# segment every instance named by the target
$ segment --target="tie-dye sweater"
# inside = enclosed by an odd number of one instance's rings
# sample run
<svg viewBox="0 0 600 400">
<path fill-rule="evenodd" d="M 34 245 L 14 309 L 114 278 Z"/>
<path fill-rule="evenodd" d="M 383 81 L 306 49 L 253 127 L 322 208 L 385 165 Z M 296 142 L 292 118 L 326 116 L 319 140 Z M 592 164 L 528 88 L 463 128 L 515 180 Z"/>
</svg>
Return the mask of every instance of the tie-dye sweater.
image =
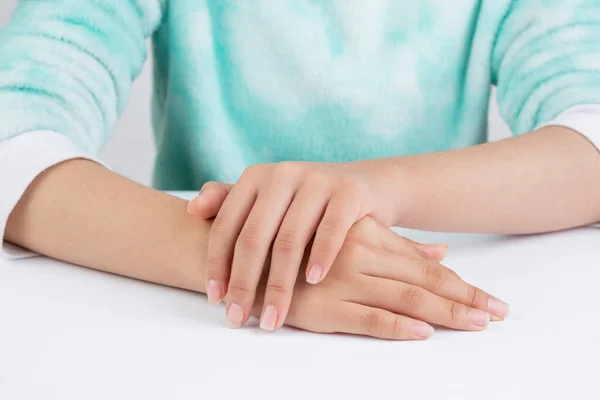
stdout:
<svg viewBox="0 0 600 400">
<path fill-rule="evenodd" d="M 154 177 L 155 186 L 165 189 L 193 189 L 207 180 L 234 181 L 249 164 L 287 160 L 342 161 L 393 156 L 469 146 L 485 141 L 487 110 L 491 85 L 496 85 L 501 113 L 516 135 L 548 122 L 567 109 L 582 104 L 600 104 L 600 0 L 432 0 L 410 1 L 378 0 L 237 0 L 21 0 L 12 20 L 0 32 L 0 140 L 29 131 L 40 130 L 59 132 L 89 154 L 98 153 L 127 103 L 131 85 L 146 58 L 145 38 L 153 37 L 154 66 L 153 125 L 158 152 Z"/>
</svg>

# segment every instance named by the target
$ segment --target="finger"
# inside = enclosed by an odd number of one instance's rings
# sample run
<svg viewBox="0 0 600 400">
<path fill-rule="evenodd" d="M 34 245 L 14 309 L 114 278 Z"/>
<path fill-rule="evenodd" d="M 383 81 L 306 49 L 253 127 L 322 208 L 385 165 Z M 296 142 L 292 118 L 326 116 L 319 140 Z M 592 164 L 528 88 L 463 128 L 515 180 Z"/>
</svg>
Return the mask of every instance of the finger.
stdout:
<svg viewBox="0 0 600 400">
<path fill-rule="evenodd" d="M 218 304 L 226 294 L 230 272 L 230 268 L 233 257 L 235 242 L 250 211 L 255 201 L 257 194 L 252 181 L 243 177 L 230 191 L 215 219 L 210 229 L 205 270 L 205 276 L 208 300 L 210 304 Z"/>
<path fill-rule="evenodd" d="M 396 314 L 386 310 L 344 301 L 338 311 L 337 309 L 334 317 L 336 321 L 334 325 L 339 333 L 347 333 L 370 336 L 383 339 L 396 340 L 423 340 L 432 336 L 434 329 L 426 323 L 406 316 Z"/>
<path fill-rule="evenodd" d="M 422 251 L 434 260 L 438 261 L 442 261 L 445 257 L 447 253 L 448 249 L 448 244 L 426 244 L 414 242 L 409 239 L 404 238 L 413 244 L 417 248 Z"/>
<path fill-rule="evenodd" d="M 349 230 L 355 222 L 361 218 L 361 206 L 358 196 L 352 194 L 352 188 L 338 192 L 332 197 L 317 230 L 308 263 L 308 266 L 306 274 L 307 282 L 314 284 L 320 282 L 324 279 L 341 249 Z"/>
<path fill-rule="evenodd" d="M 490 320 L 490 315 L 486 312 L 472 308 L 460 303 L 442 298 L 420 287 L 401 282 L 388 279 L 375 279 L 365 276 L 364 288 L 356 298 L 351 298 L 347 300 L 377 308 L 385 309 L 391 312 L 408 316 L 423 321 L 447 327 L 453 329 L 471 331 L 479 331 L 486 328 Z"/>
<path fill-rule="evenodd" d="M 188 212 L 192 215 L 203 219 L 207 219 L 215 217 L 220 209 L 233 185 L 216 182 L 207 182 L 202 188 L 197 196 L 188 203 Z"/>
<path fill-rule="evenodd" d="M 410 239 L 396 234 L 395 235 L 427 254 L 428 256 L 437 261 L 442 261 L 447 253 L 448 248 L 448 244 L 428 244 L 416 242 Z"/>
<path fill-rule="evenodd" d="M 453 271 L 433 260 L 415 259 L 387 252 L 382 253 L 377 263 L 370 263 L 363 267 L 363 272 L 369 275 L 403 282 L 412 285 L 418 286 L 430 292 L 449 300 L 455 301 L 467 306 L 485 311 L 498 319 L 504 319 L 509 313 L 508 305 L 475 286 L 471 285 L 463 280 Z"/>
<path fill-rule="evenodd" d="M 437 261 L 441 261 L 446 255 L 448 247 L 446 244 L 424 244 L 413 241 L 398 234 L 390 229 L 387 229 L 381 236 L 381 247 L 391 252 L 401 254 L 405 254 L 409 253 L 418 258 L 430 258 Z"/>
<path fill-rule="evenodd" d="M 327 204 L 328 196 L 326 188 L 326 182 L 313 180 L 302 186 L 297 193 L 286 214 L 273 244 L 271 264 L 266 290 L 261 323 L 261 328 L 268 330 L 279 328 L 283 325 L 288 313 L 298 272 L 307 246 L 319 224 Z"/>
<path fill-rule="evenodd" d="M 283 173 L 276 174 L 271 184 L 264 190 L 259 192 L 256 202 L 247 219 L 236 242 L 229 285 L 228 309 L 233 306 L 243 310 L 243 317 L 240 321 L 236 313 L 231 317 L 228 313 L 228 321 L 231 327 L 240 327 L 246 322 L 250 315 L 256 294 L 256 290 L 262 274 L 269 249 L 275 237 L 288 208 L 293 198 L 296 186 L 295 179 Z M 270 290 L 278 290 L 275 286 Z M 269 318 L 272 319 L 272 310 Z"/>
</svg>

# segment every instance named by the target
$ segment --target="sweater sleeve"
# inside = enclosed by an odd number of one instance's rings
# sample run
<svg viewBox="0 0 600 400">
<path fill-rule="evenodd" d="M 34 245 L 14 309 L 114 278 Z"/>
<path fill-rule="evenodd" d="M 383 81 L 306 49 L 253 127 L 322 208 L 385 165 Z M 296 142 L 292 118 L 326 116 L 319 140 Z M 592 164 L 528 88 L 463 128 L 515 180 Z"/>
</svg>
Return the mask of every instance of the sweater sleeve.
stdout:
<svg viewBox="0 0 600 400">
<path fill-rule="evenodd" d="M 491 61 L 493 83 L 497 85 L 497 97 L 501 115 L 515 134 L 526 133 L 550 122 L 567 110 L 580 105 L 600 105 L 600 0 L 513 0 L 498 30 Z"/>
<path fill-rule="evenodd" d="M 57 132 L 64 135 L 82 151 L 91 154 L 97 154 L 108 136 L 113 133 L 117 119 L 124 109 L 130 92 L 132 82 L 140 73 L 146 57 L 146 40 L 159 25 L 168 0 L 20 0 L 11 20 L 0 31 L 0 137 L 0 141 L 30 131 Z"/>
</svg>

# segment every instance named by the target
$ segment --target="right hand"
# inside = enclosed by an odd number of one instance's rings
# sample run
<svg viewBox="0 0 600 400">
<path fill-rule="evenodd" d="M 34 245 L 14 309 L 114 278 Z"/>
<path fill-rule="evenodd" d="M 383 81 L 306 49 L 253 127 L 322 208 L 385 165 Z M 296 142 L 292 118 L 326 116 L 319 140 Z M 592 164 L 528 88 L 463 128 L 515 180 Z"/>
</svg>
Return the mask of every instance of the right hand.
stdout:
<svg viewBox="0 0 600 400">
<path fill-rule="evenodd" d="M 297 280 L 286 324 L 305 330 L 326 333 L 338 332 L 371 336 L 385 339 L 406 340 L 417 340 L 429 338 L 433 332 L 430 323 L 458 330 L 481 331 L 487 327 L 491 314 L 498 319 L 504 319 L 508 314 L 508 306 L 503 302 L 464 281 L 455 273 L 442 265 L 417 248 L 411 242 L 379 224 L 369 217 L 365 217 L 352 227 L 330 273 L 320 285 L 309 285 L 300 273 Z M 261 326 L 278 320 L 271 310 L 263 309 L 262 299 L 258 298 L 253 310 L 253 316 L 262 315 Z M 263 286 L 259 292 L 261 297 L 267 289 Z"/>
</svg>

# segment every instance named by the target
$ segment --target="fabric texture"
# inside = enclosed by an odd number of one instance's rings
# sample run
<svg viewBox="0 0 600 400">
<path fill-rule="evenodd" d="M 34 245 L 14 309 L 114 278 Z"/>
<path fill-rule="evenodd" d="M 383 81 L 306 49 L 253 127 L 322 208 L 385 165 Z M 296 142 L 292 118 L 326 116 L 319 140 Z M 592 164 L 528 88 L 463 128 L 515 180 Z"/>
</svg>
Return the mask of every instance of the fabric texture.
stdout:
<svg viewBox="0 0 600 400">
<path fill-rule="evenodd" d="M 153 35 L 154 71 L 153 127 L 158 150 L 153 183 L 158 189 L 195 190 L 208 180 L 234 182 L 250 164 L 286 160 L 343 161 L 435 151 L 473 145 L 486 141 L 487 108 L 491 85 L 496 85 L 501 114 L 516 135 L 547 125 L 563 125 L 584 134 L 597 148 L 600 144 L 600 3 L 596 0 L 489 0 L 394 2 L 383 0 L 321 1 L 265 0 L 228 2 L 213 0 L 21 0 L 12 19 L 0 32 L 0 242 L 10 213 L 35 176 L 55 164 L 73 158 L 95 159 L 127 104 L 132 82 L 138 75 L 146 58 L 145 40 Z M 11 258 L 33 255 L 4 242 L 0 253 Z"/>
<path fill-rule="evenodd" d="M 207 180 L 234 182 L 249 164 L 287 160 L 343 161 L 408 154 L 469 146 L 486 140 L 487 107 L 491 84 L 497 84 L 501 114 L 517 135 L 548 123 L 567 109 L 580 105 L 600 104 L 600 3 L 596 0 L 486 0 L 397 2 L 385 1 L 313 1 L 119 0 L 21 0 L 11 21 L 0 32 L 0 140 L 38 129 L 63 134 L 83 153 L 97 155 L 127 102 L 132 82 L 139 73 L 146 56 L 145 39 L 153 35 L 154 75 L 153 125 L 158 150 L 153 183 L 159 189 L 197 189 Z"/>
</svg>

